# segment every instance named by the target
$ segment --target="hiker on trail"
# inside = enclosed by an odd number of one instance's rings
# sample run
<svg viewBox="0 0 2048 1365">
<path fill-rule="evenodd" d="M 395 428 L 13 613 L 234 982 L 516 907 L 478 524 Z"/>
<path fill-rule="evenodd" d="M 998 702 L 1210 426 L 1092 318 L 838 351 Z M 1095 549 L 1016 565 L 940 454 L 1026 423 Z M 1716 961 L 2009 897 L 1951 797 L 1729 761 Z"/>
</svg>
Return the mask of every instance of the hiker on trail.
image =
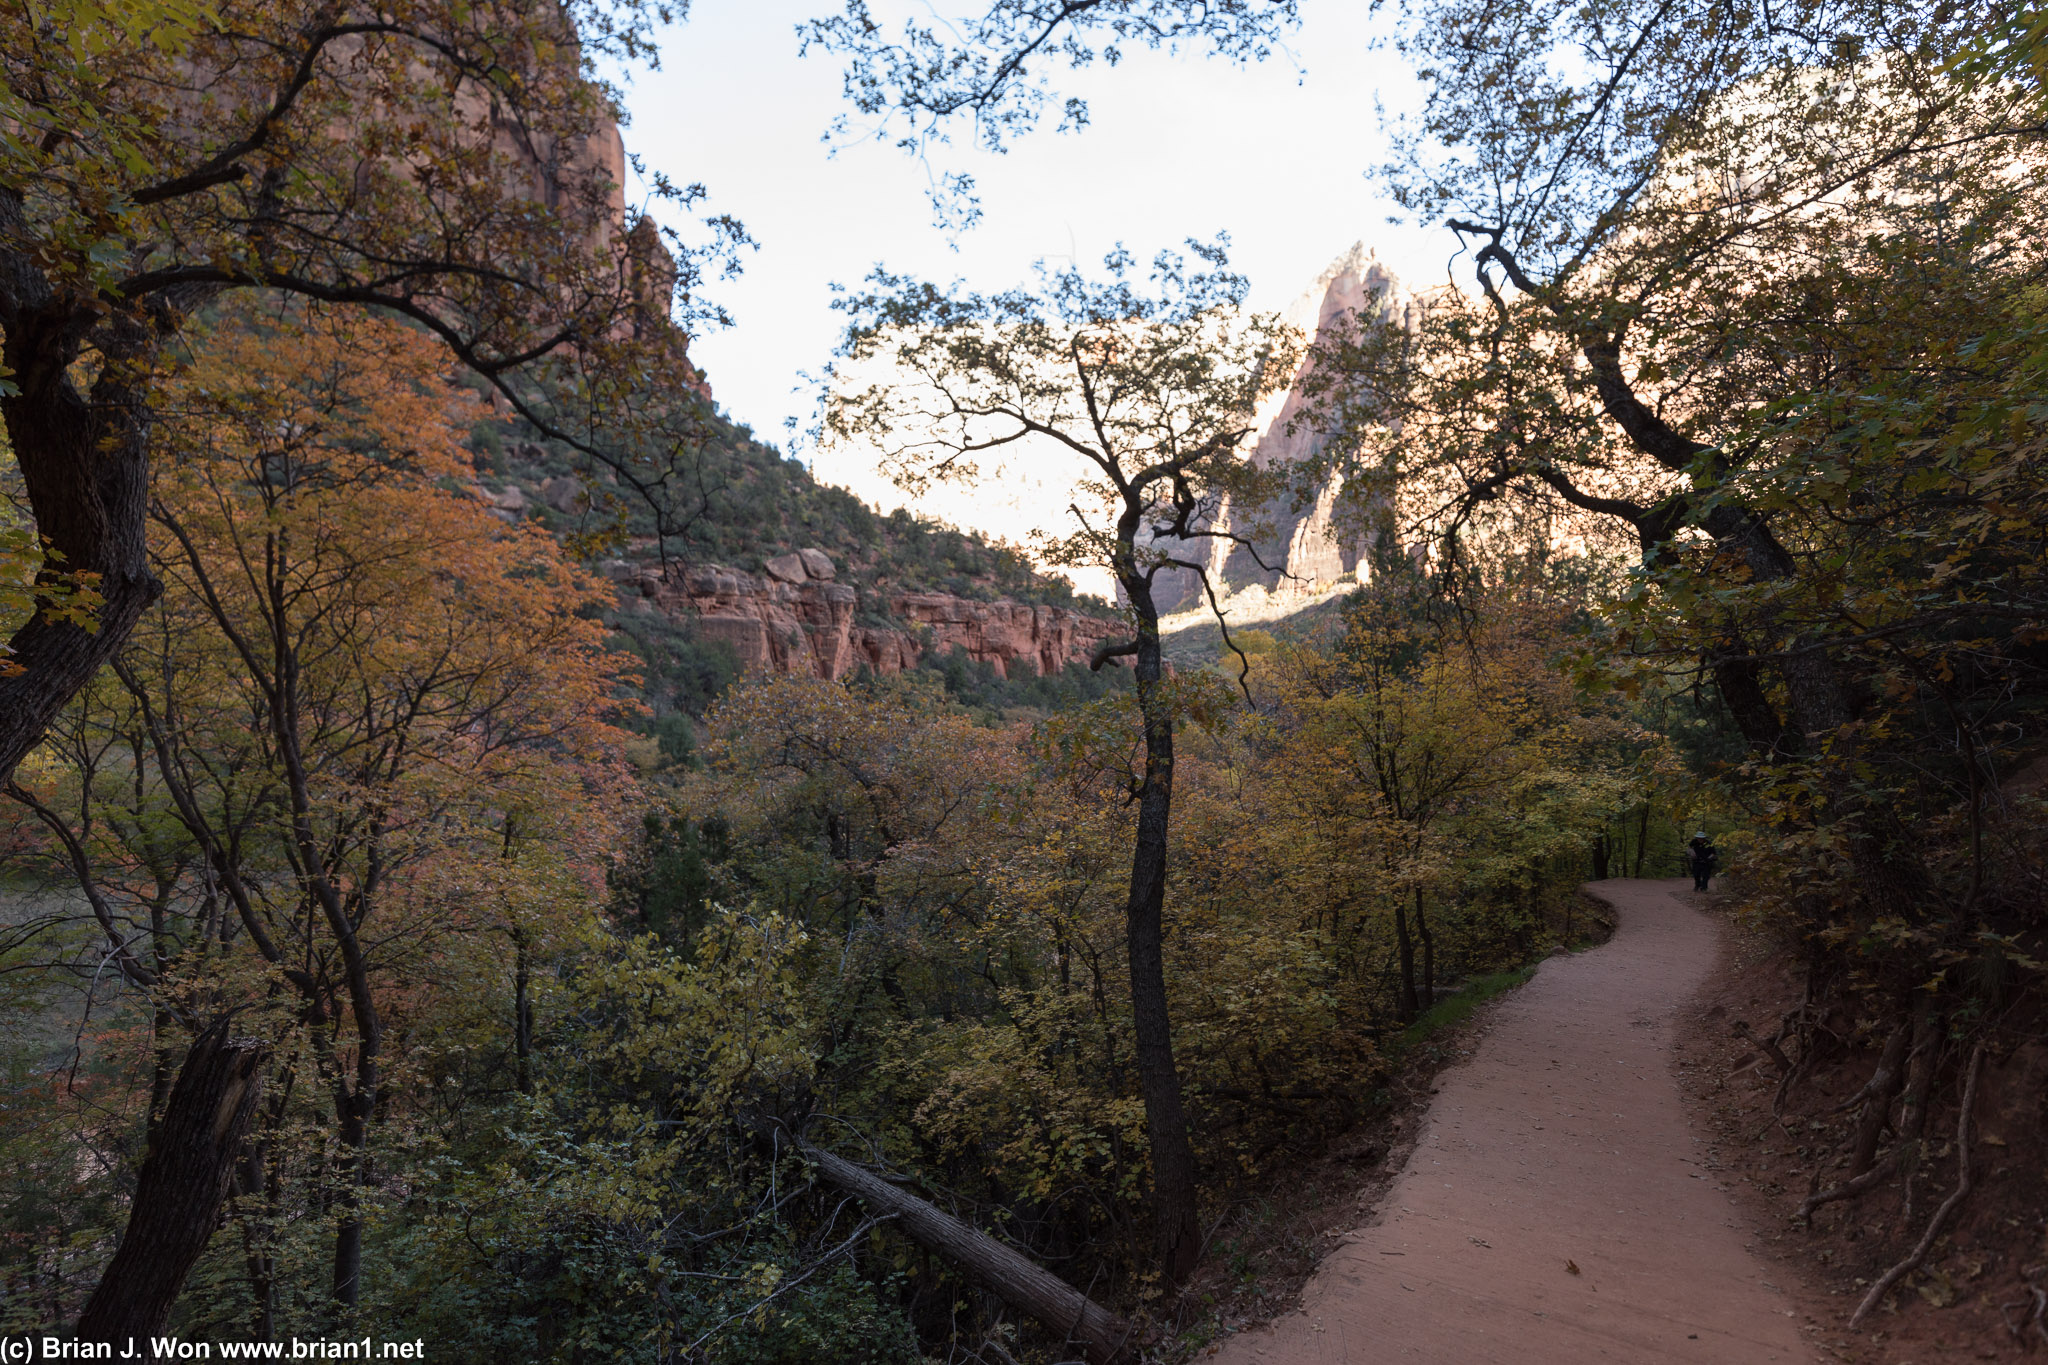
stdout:
<svg viewBox="0 0 2048 1365">
<path fill-rule="evenodd" d="M 1694 879 L 1694 890 L 1699 891 L 1708 891 L 1710 879 L 1718 862 L 1718 854 L 1704 832 L 1696 832 L 1688 846 L 1688 863 Z"/>
</svg>

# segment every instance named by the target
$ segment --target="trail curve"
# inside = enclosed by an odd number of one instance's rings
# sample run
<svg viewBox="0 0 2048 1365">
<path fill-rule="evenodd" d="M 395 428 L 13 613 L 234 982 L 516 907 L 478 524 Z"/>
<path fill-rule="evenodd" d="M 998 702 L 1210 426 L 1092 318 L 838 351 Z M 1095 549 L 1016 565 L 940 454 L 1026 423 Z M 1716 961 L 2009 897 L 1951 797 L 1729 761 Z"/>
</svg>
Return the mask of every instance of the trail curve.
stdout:
<svg viewBox="0 0 2048 1365">
<path fill-rule="evenodd" d="M 1339 1362 L 1437 1362 L 1443 1365 L 1577 1365 L 1600 1360 L 1645 1365 L 1802 1365 L 1813 1360 L 1789 1298 L 1768 1281 L 1772 1272 L 1745 1248 L 1750 1235 L 1731 1197 L 1701 1162 L 1704 1145 L 1689 1127 L 1671 1062 L 1675 1016 L 1714 966 L 1720 927 L 1692 904 L 1684 881 L 1611 880 L 1586 887 L 1618 912 L 1612 941 L 1578 955 L 1553 957 L 1499 1010 L 1468 1063 L 1442 1073 L 1423 1131 L 1371 1224 L 1357 1230 L 1319 1266 L 1296 1311 L 1203 1357 L 1220 1365 L 1335 1365 Z"/>
</svg>

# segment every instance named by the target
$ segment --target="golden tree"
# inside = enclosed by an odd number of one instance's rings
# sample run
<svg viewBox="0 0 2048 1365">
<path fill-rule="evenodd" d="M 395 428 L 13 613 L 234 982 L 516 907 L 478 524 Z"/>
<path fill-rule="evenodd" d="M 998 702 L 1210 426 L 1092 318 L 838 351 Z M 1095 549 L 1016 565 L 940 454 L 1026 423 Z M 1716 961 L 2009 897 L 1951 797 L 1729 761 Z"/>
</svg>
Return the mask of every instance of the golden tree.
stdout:
<svg viewBox="0 0 2048 1365">
<path fill-rule="evenodd" d="M 98 685 L 60 719 L 35 785 L 9 788 L 47 827 L 93 906 L 114 965 L 156 1004 L 166 1057 L 181 1030 L 209 1039 L 216 1020 L 253 1010 L 242 1029 L 276 1053 L 275 1107 L 241 1117 L 254 1127 L 245 1194 L 261 1205 L 291 1173 L 274 1134 L 297 1075 L 327 1095 L 336 1163 L 318 1183 L 337 1210 L 332 1295 L 346 1305 L 360 1293 L 363 1221 L 353 1211 L 368 1177 L 373 1124 L 388 1104 L 391 1036 L 461 1002 L 420 981 L 482 978 L 513 995 L 505 1010 L 522 1081 L 530 1042 L 531 955 L 592 893 L 616 817 L 618 734 L 605 719 L 623 679 L 590 608 L 610 600 L 606 585 L 568 562 L 545 532 L 502 525 L 475 499 L 445 486 L 468 466 L 461 440 L 472 396 L 445 383 L 438 346 L 417 329 L 386 320 L 339 329 L 237 314 L 165 394 L 152 511 L 152 566 L 169 586 L 112 666 L 119 686 Z M 160 1318 L 215 1220 L 200 1207 L 237 1155 L 228 1143 L 216 1171 L 189 1172 L 166 1219 L 144 1198 L 80 1330 L 111 1336 Z M 196 1045 L 177 1079 L 182 1087 L 213 1055 Z"/>
<path fill-rule="evenodd" d="M 639 58 L 659 6 L 515 0 L 193 4 L 175 0 L 67 0 L 0 14 L 0 410 L 41 541 L 18 547 L 50 592 L 85 584 L 99 593 L 96 616 L 37 609 L 7 642 L 12 668 L 0 681 L 0 776 L 10 772 L 55 713 L 112 655 L 162 587 L 150 565 L 146 533 L 154 389 L 185 321 L 228 293 L 248 291 L 408 317 L 541 431 L 610 464 L 665 512 L 659 476 L 688 444 L 697 414 L 682 334 L 669 325 L 673 290 L 692 281 L 701 255 L 684 252 L 680 280 L 650 223 L 628 223 L 620 199 L 623 168 L 608 90 L 584 77 L 587 58 Z"/>
</svg>

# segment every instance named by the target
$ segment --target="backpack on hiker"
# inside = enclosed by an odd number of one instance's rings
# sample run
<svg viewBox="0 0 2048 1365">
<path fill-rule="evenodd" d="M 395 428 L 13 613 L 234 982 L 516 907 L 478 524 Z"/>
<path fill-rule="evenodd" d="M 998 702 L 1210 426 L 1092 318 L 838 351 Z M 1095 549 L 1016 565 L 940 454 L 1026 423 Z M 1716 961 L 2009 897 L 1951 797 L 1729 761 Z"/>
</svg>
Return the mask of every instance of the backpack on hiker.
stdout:
<svg viewBox="0 0 2048 1365">
<path fill-rule="evenodd" d="M 1688 868 L 1693 877 L 1695 891 L 1705 891 L 1709 889 L 1709 883 L 1718 863 L 1718 853 L 1703 831 L 1696 834 L 1688 846 L 1687 858 Z"/>
</svg>

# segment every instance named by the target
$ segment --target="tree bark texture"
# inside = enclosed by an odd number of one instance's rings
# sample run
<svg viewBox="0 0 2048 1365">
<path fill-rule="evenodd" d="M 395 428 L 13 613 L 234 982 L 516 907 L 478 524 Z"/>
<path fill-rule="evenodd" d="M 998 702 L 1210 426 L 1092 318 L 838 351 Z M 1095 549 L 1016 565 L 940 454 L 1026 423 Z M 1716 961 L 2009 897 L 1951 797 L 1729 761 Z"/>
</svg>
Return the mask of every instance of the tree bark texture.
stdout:
<svg viewBox="0 0 2048 1365">
<path fill-rule="evenodd" d="M 346 1085 L 336 1082 L 336 1106 L 341 1153 L 336 1162 L 336 1205 L 339 1212 L 333 1260 L 333 1301 L 345 1313 L 359 1302 L 363 1246 L 363 1234 L 359 1190 L 368 1178 L 368 1121 L 374 1106 L 374 1092 L 350 1091 Z"/>
<path fill-rule="evenodd" d="M 1857 1139 L 1853 1149 L 1847 1178 L 1853 1179 L 1875 1166 L 1882 1134 L 1888 1125 L 1892 1103 L 1904 1080 L 1903 1066 L 1907 1057 L 1911 1030 L 1904 1024 L 1894 1030 L 1881 1054 L 1869 1086 L 1870 1098 L 1860 1119 Z"/>
<path fill-rule="evenodd" d="M 48 311 L 4 309 L 4 359 L 19 391 L 0 399 L 0 410 L 40 532 L 53 556 L 40 577 L 53 583 L 85 575 L 102 598 L 91 628 L 37 614 L 8 640 L 18 671 L 0 679 L 0 783 L 9 779 L 19 761 L 40 742 L 50 720 L 114 657 L 143 613 L 162 592 L 148 561 L 146 518 L 149 483 L 145 390 L 157 339 L 143 322 L 116 321 L 103 327 L 101 368 L 88 393 L 80 393 L 69 370 L 85 334 L 70 309 L 45 296 Z M 50 332 L 76 332 L 77 340 L 50 342 Z M 37 291 L 17 280 L 8 283 L 36 298 Z"/>
<path fill-rule="evenodd" d="M 895 1217 L 903 1231 L 917 1243 L 966 1271 L 1013 1307 L 1080 1348 L 1092 1365 L 1111 1365 L 1126 1358 L 1131 1329 L 1126 1322 L 1013 1249 L 856 1164 L 807 1144 L 800 1144 L 803 1153 L 829 1182 L 859 1198 L 873 1213 Z"/>
<path fill-rule="evenodd" d="M 1157 1250 L 1168 1283 L 1179 1285 L 1191 1274 L 1202 1254 L 1195 1161 L 1173 1049 L 1163 962 L 1163 913 L 1174 766 L 1172 715 L 1163 691 L 1163 665 L 1156 610 L 1147 579 L 1135 576 L 1125 585 L 1139 620 L 1135 664 L 1136 688 L 1145 731 L 1145 760 L 1127 908 L 1127 939 L 1134 1026 L 1134 1048 L 1151 1152 Z"/>
<path fill-rule="evenodd" d="M 83 1341 L 125 1344 L 161 1332 L 187 1275 L 215 1231 L 245 1138 L 258 1105 L 269 1047 L 257 1039 L 229 1039 L 225 1019 L 200 1034 L 188 1051 L 165 1110 L 151 1125 L 148 1149 L 121 1242 L 78 1321 L 77 1337 Z"/>
</svg>

